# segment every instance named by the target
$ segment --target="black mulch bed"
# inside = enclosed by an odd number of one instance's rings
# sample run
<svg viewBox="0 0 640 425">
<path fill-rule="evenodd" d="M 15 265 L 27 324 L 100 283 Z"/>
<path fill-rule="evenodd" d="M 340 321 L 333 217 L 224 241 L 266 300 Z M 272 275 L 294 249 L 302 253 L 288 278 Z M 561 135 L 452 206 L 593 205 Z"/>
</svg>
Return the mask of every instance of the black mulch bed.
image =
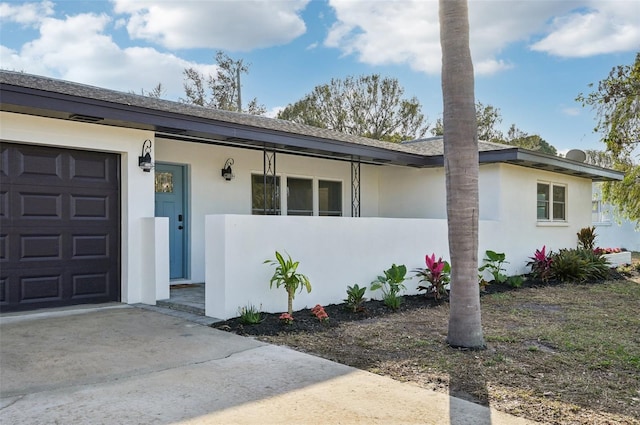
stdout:
<svg viewBox="0 0 640 425">
<path fill-rule="evenodd" d="M 293 315 L 294 319 L 293 323 L 286 325 L 280 322 L 279 317 L 281 313 L 263 313 L 263 320 L 258 324 L 243 324 L 238 317 L 215 323 L 211 327 L 239 334 L 256 336 L 265 335 L 276 335 L 284 332 L 289 333 L 304 332 L 308 333 L 321 332 L 328 328 L 335 327 L 342 323 L 375 318 L 404 311 L 409 311 L 427 306 L 432 307 L 449 302 L 446 297 L 438 302 L 432 296 L 418 295 L 405 295 L 399 309 L 394 311 L 385 306 L 383 302 L 378 300 L 370 300 L 365 302 L 361 311 L 355 313 L 347 309 L 344 303 L 323 306 L 330 319 L 321 322 L 312 314 L 309 308 L 297 311 Z M 481 291 L 481 296 L 510 291 L 519 289 L 503 284 L 490 284 Z M 520 288 L 545 286 L 559 284 L 554 282 L 543 283 L 535 280 L 527 279 Z M 283 290 L 281 295 L 286 296 Z"/>
</svg>

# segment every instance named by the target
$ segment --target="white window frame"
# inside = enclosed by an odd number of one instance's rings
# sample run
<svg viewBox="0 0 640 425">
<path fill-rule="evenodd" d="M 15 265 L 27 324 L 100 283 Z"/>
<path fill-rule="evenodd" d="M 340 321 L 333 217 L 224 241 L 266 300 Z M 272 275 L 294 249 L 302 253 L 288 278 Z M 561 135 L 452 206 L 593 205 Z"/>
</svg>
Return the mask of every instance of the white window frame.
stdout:
<svg viewBox="0 0 640 425">
<path fill-rule="evenodd" d="M 293 179 L 312 180 L 312 196 L 313 216 L 319 216 L 319 182 L 322 181 L 340 183 L 341 187 L 340 199 L 341 199 L 341 216 L 345 216 L 345 200 L 344 196 L 345 188 L 344 180 L 339 178 L 328 178 L 313 176 L 294 174 L 284 174 L 277 173 L 276 176 L 279 180 L 279 204 L 277 209 L 278 215 L 288 216 L 288 179 L 291 178 Z M 251 187 L 250 185 L 251 194 L 250 198 L 251 206 L 250 210 L 252 215 L 256 215 L 253 209 L 253 176 L 262 176 L 263 174 L 258 171 L 251 171 Z"/>
<path fill-rule="evenodd" d="M 276 215 L 282 215 L 284 210 L 283 209 L 283 197 L 282 195 L 283 179 L 286 183 L 285 177 L 279 174 L 277 174 L 274 176 L 276 181 L 280 183 L 276 186 L 277 196 L 279 200 L 279 204 L 276 208 Z M 254 212 L 253 203 L 253 180 L 254 176 L 264 177 L 264 174 L 260 172 L 251 172 L 249 191 L 250 189 L 250 211 L 251 215 L 263 215 Z M 254 210 L 258 212 L 258 209 Z M 269 175 L 268 177 L 273 177 Z"/>
<path fill-rule="evenodd" d="M 316 182 L 316 195 L 317 203 L 318 207 L 316 211 L 316 215 L 320 215 L 319 212 L 319 197 L 320 199 L 319 189 L 320 181 L 334 183 L 340 183 L 340 198 L 341 202 L 340 209 L 340 217 L 344 216 L 345 203 L 344 196 L 344 181 L 340 179 L 322 178 L 318 178 Z M 336 217 L 333 215 L 325 215 L 325 217 Z"/>
<path fill-rule="evenodd" d="M 286 189 L 286 208 L 287 209 L 283 208 L 283 212 L 285 212 L 285 215 L 289 215 L 289 196 L 290 198 L 289 181 L 290 179 L 299 180 L 303 180 L 311 182 L 311 215 L 303 214 L 292 214 L 290 215 L 310 216 L 317 215 L 316 202 L 315 200 L 317 191 L 315 186 L 317 185 L 316 181 L 313 177 L 303 176 L 288 175 L 285 177 Z"/>
<path fill-rule="evenodd" d="M 545 181 L 537 181 L 536 188 L 536 217 L 538 225 L 568 225 L 568 211 L 569 207 L 568 198 L 568 185 L 564 183 Z M 540 185 L 544 185 L 548 187 L 549 200 L 547 198 L 548 206 L 548 218 L 539 218 L 537 214 L 538 210 L 538 204 L 539 200 L 537 199 L 538 187 Z M 554 207 L 555 202 L 553 198 L 554 191 L 554 187 L 564 187 L 564 198 L 563 202 L 564 208 L 564 219 L 554 219 Z"/>
<path fill-rule="evenodd" d="M 604 207 L 604 202 L 600 199 L 592 199 L 592 224 L 597 225 L 611 225 L 611 219 L 609 210 Z M 593 208 L 595 204 L 595 209 Z"/>
</svg>

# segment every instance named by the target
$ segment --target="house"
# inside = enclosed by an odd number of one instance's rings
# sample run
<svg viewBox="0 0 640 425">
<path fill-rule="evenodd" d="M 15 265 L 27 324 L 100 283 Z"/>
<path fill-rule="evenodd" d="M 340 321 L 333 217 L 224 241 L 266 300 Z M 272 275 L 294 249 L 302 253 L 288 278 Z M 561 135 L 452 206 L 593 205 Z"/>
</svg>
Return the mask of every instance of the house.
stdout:
<svg viewBox="0 0 640 425">
<path fill-rule="evenodd" d="M 595 228 L 596 238 L 596 245 L 603 248 L 623 248 L 629 251 L 640 251 L 640 223 L 631 221 L 626 219 L 619 219 L 616 217 L 617 211 L 616 207 L 602 200 L 602 194 L 601 183 L 593 182 L 592 207 L 592 224 Z"/>
<path fill-rule="evenodd" d="M 262 263 L 279 250 L 301 261 L 300 271 L 310 276 L 314 291 L 296 296 L 295 307 L 341 302 L 348 284 L 366 285 L 393 263 L 406 264 L 409 269 L 424 266 L 425 253 L 448 257 L 442 141 L 435 139 L 393 144 L 274 119 L 205 108 L 20 73 L 0 71 L 0 183 L 2 268 L 1 311 L 11 311 L 74 304 L 114 301 L 151 304 L 169 297 L 169 283 L 206 282 L 206 315 L 221 318 L 233 317 L 246 304 L 262 305 L 264 311 L 282 311 L 287 307 L 283 290 L 269 290 L 270 267 Z M 524 273 L 526 258 L 543 245 L 553 249 L 576 246 L 576 231 L 590 224 L 591 182 L 622 179 L 621 173 L 557 157 L 484 142 L 480 144 L 480 259 L 487 248 L 507 253 L 509 274 Z"/>
</svg>

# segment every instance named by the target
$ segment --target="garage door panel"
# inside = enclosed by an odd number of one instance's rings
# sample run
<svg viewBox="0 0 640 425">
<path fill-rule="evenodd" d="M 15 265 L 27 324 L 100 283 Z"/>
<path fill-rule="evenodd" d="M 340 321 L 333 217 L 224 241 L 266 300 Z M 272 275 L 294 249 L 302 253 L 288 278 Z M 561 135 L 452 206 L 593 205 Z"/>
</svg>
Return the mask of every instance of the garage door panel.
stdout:
<svg viewBox="0 0 640 425">
<path fill-rule="evenodd" d="M 109 258 L 110 254 L 110 242 L 108 234 L 74 234 L 72 237 L 72 252 L 71 259 L 86 259 Z"/>
<path fill-rule="evenodd" d="M 8 260 L 9 250 L 9 239 L 8 234 L 2 233 L 4 234 L 0 234 L 0 262 L 5 262 Z"/>
<path fill-rule="evenodd" d="M 22 276 L 19 278 L 20 286 L 19 299 L 21 303 L 30 303 L 46 301 L 60 301 L 63 297 L 63 278 L 62 273 L 41 273 L 34 276 Z"/>
<path fill-rule="evenodd" d="M 21 261 L 50 260 L 63 260 L 62 243 L 62 234 L 42 234 L 24 235 L 24 234 L 20 236 L 20 255 L 19 257 Z"/>
<path fill-rule="evenodd" d="M 46 149 L 34 147 L 29 148 L 20 150 L 15 157 L 15 163 L 16 169 L 15 176 L 16 180 L 41 180 L 45 177 L 50 181 L 57 181 L 61 184 L 64 178 L 63 167 L 63 160 L 62 153 Z"/>
<path fill-rule="evenodd" d="M 8 179 L 9 173 L 9 154 L 10 152 L 8 146 L 0 145 L 0 179 Z"/>
<path fill-rule="evenodd" d="M 109 287 L 110 277 L 108 272 L 104 273 L 80 273 L 72 275 L 73 287 L 72 285 L 73 291 L 71 298 L 76 300 L 103 296 L 108 299 L 110 286 Z"/>
<path fill-rule="evenodd" d="M 7 278 L 3 277 L 0 277 L 0 306 L 5 305 L 8 303 L 8 293 L 7 295 L 8 285 Z"/>
<path fill-rule="evenodd" d="M 95 195 L 72 194 L 69 199 L 70 205 L 70 213 L 71 219 L 100 220 L 109 220 L 112 207 L 111 206 L 112 201 L 110 194 L 100 195 Z"/>
<path fill-rule="evenodd" d="M 0 190 L 0 219 L 7 218 L 8 218 L 9 210 L 9 195 L 8 191 L 4 190 Z"/>
<path fill-rule="evenodd" d="M 18 204 L 19 208 L 17 216 L 19 218 L 39 218 L 44 217 L 54 219 L 62 219 L 62 195 L 39 191 L 37 192 L 18 192 Z"/>
<path fill-rule="evenodd" d="M 70 157 L 69 178 L 74 184 L 90 182 L 92 184 L 106 183 L 107 185 L 111 183 L 116 176 L 112 175 L 112 158 L 106 158 L 102 155 L 98 155 L 88 152 L 74 152 Z"/>
<path fill-rule="evenodd" d="M 1 189 L 0 196 L 0 251 L 1 271 L 0 305 L 2 312 L 85 303 L 116 301 L 120 300 L 120 213 L 118 155 L 3 143 L 0 163 L 8 173 L 0 174 Z M 2 193 L 7 201 L 2 205 Z"/>
</svg>

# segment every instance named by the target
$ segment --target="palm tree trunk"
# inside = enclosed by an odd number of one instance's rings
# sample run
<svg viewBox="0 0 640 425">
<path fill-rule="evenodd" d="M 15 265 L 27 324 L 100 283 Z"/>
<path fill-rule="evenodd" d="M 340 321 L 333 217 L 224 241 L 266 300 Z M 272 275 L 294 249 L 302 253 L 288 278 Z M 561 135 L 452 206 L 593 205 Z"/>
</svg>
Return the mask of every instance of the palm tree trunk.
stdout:
<svg viewBox="0 0 640 425">
<path fill-rule="evenodd" d="M 469 44 L 468 6 L 466 0 L 440 0 L 440 32 L 442 51 L 442 71 L 444 142 L 449 246 L 451 262 L 451 280 L 450 313 L 447 342 L 454 347 L 479 348 L 485 347 L 481 323 L 478 276 L 478 214 L 479 206 L 478 183 L 479 161 L 474 91 L 474 76 Z"/>
<path fill-rule="evenodd" d="M 288 312 L 291 316 L 293 313 L 293 307 L 294 291 L 296 290 L 291 290 L 287 289 L 288 299 Z"/>
</svg>

